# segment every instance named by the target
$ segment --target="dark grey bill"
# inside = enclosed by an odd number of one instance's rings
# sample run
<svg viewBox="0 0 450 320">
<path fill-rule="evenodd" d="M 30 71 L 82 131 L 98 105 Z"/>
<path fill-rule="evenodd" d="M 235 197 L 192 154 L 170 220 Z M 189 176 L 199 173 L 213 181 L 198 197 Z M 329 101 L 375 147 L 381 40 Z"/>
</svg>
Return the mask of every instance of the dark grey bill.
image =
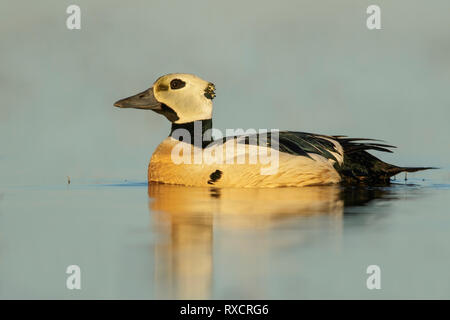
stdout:
<svg viewBox="0 0 450 320">
<path fill-rule="evenodd" d="M 161 103 L 156 100 L 153 93 L 153 87 L 149 88 L 149 89 L 137 94 L 120 100 L 114 103 L 114 106 L 121 108 L 130 108 L 143 109 L 157 111 L 161 110 Z"/>
</svg>

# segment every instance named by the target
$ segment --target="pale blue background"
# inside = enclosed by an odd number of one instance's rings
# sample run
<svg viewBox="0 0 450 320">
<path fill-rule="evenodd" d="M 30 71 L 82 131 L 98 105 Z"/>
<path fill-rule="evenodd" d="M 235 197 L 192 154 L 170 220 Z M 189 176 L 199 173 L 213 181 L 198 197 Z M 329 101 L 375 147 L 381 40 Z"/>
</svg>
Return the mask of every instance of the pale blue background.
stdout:
<svg viewBox="0 0 450 320">
<path fill-rule="evenodd" d="M 251 270 L 251 263 L 240 269 L 220 267 L 211 298 L 247 297 L 262 298 L 449 297 L 448 210 L 450 111 L 450 5 L 449 1 L 252 1 L 1 1 L 0 27 L 0 298 L 151 298 L 153 259 L 142 248 L 151 248 L 156 236 L 149 229 L 148 195 L 146 187 L 109 189 L 83 186 L 128 181 L 146 181 L 148 161 L 157 144 L 168 134 L 169 124 L 166 119 L 151 112 L 113 109 L 112 102 L 147 88 L 162 74 L 174 72 L 193 73 L 216 84 L 217 96 L 214 102 L 214 125 L 219 128 L 273 128 L 383 139 L 399 147 L 394 154 L 379 155 L 385 160 L 404 166 L 425 165 L 443 167 L 441 171 L 414 175 L 418 180 L 430 177 L 444 187 L 418 203 L 406 199 L 381 212 L 391 217 L 381 223 L 388 235 L 380 244 L 378 223 L 350 219 L 350 226 L 366 226 L 370 229 L 349 228 L 343 243 L 348 245 L 346 253 L 318 258 L 328 247 L 317 242 L 292 255 L 270 256 L 269 260 L 280 264 L 293 263 L 302 255 L 307 273 L 278 273 L 272 270 L 254 283 L 266 282 L 248 291 L 239 289 L 240 270 Z M 387 277 L 398 282 L 393 289 L 372 295 L 364 287 L 364 268 L 377 253 L 380 260 L 393 267 Z M 86 274 L 88 286 L 80 293 L 68 292 L 64 287 L 66 266 L 74 261 L 89 268 Z M 379 4 L 382 10 L 382 30 L 369 31 L 366 27 L 366 9 L 369 4 Z M 65 8 L 71 4 L 80 5 L 82 12 L 82 30 L 67 30 Z M 217 248 L 215 263 L 227 263 L 229 256 Z M 304 291 L 298 292 L 299 284 L 291 279 L 301 274 Z M 319 227 L 318 239 L 328 231 Z M 72 181 L 71 187 L 64 186 L 68 175 Z M 338 268 L 331 272 L 324 267 L 332 265 Z"/>
<path fill-rule="evenodd" d="M 383 155 L 386 159 L 399 164 L 445 166 L 449 164 L 450 110 L 450 38 L 449 2 L 444 0 L 430 3 L 421 1 L 377 1 L 382 9 L 382 31 L 369 31 L 366 27 L 366 9 L 370 1 L 134 1 L 130 4 L 119 1 L 76 1 L 82 10 L 82 30 L 68 31 L 65 26 L 67 1 L 42 2 L 2 1 L 0 78 L 2 98 L 0 120 L 0 179 L 8 184 L 61 183 L 70 175 L 73 181 L 112 178 L 145 179 L 148 160 L 155 147 L 168 133 L 169 125 L 165 119 L 151 112 L 113 109 L 112 102 L 150 86 L 158 76 L 171 72 L 194 73 L 216 84 L 217 90 L 213 113 L 217 128 L 274 128 L 384 139 L 400 147 L 394 156 Z"/>
</svg>

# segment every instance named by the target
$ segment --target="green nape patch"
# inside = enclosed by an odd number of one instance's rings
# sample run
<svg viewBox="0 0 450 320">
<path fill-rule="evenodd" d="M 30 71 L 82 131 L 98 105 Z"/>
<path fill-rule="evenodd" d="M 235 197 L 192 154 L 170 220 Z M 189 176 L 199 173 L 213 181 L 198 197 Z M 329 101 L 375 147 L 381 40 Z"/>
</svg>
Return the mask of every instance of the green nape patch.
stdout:
<svg viewBox="0 0 450 320">
<path fill-rule="evenodd" d="M 213 83 L 209 83 L 205 90 L 204 96 L 209 99 L 212 100 L 216 96 L 215 91 L 215 87 Z"/>
<path fill-rule="evenodd" d="M 160 84 L 156 87 L 156 91 L 168 91 L 169 89 L 170 88 L 166 85 L 164 84 Z"/>
</svg>

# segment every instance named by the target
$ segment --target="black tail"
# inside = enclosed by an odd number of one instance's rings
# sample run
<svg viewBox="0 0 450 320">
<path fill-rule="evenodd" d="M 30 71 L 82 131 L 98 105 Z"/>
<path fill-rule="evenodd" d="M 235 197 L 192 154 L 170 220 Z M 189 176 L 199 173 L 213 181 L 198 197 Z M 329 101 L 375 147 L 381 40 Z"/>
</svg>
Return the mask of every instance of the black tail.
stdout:
<svg viewBox="0 0 450 320">
<path fill-rule="evenodd" d="M 380 140 L 353 138 L 346 138 L 342 136 L 333 137 L 341 144 L 344 150 L 344 163 L 338 169 L 345 184 L 390 184 L 390 178 L 402 172 L 413 172 L 430 169 L 437 169 L 432 167 L 400 167 L 386 163 L 367 152 L 367 150 L 374 150 L 393 153 L 389 148 L 395 148 L 395 146 L 379 143 Z"/>
<path fill-rule="evenodd" d="M 390 165 L 394 168 L 391 170 L 392 176 L 402 172 L 415 172 L 425 170 L 434 169 L 438 169 L 435 167 L 399 167 L 392 165 Z"/>
</svg>

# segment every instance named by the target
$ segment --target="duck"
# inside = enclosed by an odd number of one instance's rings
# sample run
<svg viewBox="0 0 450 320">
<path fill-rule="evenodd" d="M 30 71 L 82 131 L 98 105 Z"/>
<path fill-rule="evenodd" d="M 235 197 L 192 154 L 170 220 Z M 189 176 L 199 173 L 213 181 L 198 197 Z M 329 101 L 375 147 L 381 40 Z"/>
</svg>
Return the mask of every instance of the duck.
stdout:
<svg viewBox="0 0 450 320">
<path fill-rule="evenodd" d="M 235 131 L 236 134 L 224 135 L 212 126 L 213 100 L 216 96 L 214 84 L 193 74 L 183 73 L 170 73 L 158 78 L 149 89 L 115 102 L 114 107 L 125 109 L 130 108 L 153 111 L 166 117 L 171 123 L 170 133 L 157 147 L 151 156 L 147 173 L 149 183 L 158 183 L 199 187 L 273 188 L 280 187 L 297 187 L 340 184 L 349 185 L 385 185 L 390 183 L 392 177 L 402 172 L 414 172 L 433 168 L 429 167 L 401 167 L 387 163 L 372 155 L 369 151 L 391 152 L 394 147 L 376 139 L 352 138 L 341 135 L 327 135 L 296 131 L 260 130 Z"/>
</svg>

